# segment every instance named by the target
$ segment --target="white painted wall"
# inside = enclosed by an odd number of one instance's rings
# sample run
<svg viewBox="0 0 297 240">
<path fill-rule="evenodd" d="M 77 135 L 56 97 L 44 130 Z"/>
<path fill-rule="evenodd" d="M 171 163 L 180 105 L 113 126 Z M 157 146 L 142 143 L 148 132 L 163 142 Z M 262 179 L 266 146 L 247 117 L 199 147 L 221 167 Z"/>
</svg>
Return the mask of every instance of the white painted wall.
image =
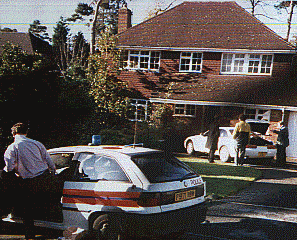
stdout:
<svg viewBox="0 0 297 240">
<path fill-rule="evenodd" d="M 288 159 L 289 158 L 293 158 L 297 159 L 297 112 L 290 112 L 289 121 L 288 120 L 289 137 L 290 145 L 288 146 L 286 150 Z"/>
</svg>

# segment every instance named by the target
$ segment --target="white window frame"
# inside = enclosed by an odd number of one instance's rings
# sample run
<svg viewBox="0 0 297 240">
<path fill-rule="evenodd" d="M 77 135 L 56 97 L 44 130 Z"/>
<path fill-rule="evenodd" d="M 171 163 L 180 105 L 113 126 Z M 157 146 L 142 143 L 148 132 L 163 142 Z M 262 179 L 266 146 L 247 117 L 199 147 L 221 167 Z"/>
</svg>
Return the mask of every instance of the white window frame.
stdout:
<svg viewBox="0 0 297 240">
<path fill-rule="evenodd" d="M 222 54 L 221 63 L 221 74 L 233 74 L 256 75 L 270 75 L 272 74 L 273 66 L 274 55 L 272 54 L 266 54 L 250 53 L 246 54 L 240 53 L 224 53 Z"/>
<path fill-rule="evenodd" d="M 253 119 L 257 120 L 268 121 L 269 123 L 271 115 L 271 110 L 267 109 L 245 109 L 244 112 L 244 114 L 248 116 L 249 119 Z M 250 110 L 254 110 L 255 112 L 256 113 L 251 113 L 247 112 Z M 252 118 L 250 117 L 253 116 Z"/>
<path fill-rule="evenodd" d="M 160 65 L 161 56 L 161 52 L 159 51 L 139 50 L 129 50 L 128 53 L 127 67 L 126 68 L 130 70 L 136 70 L 155 71 L 159 71 Z"/>
<path fill-rule="evenodd" d="M 201 52 L 181 52 L 180 55 L 179 72 L 196 72 L 201 73 L 202 71 L 203 53 Z M 189 69 L 182 69 L 182 66 L 184 65 L 188 65 L 189 67 Z M 183 60 L 184 61 L 187 60 L 188 62 L 187 64 L 182 64 Z M 201 57 L 194 57 L 195 54 L 201 55 Z M 200 63 L 195 62 L 195 60 L 200 61 Z M 199 67 L 199 70 L 193 68 L 198 67 Z"/>
<path fill-rule="evenodd" d="M 131 106 L 135 107 L 134 115 L 134 119 L 130 119 L 130 121 L 139 121 L 137 122 L 147 121 L 149 117 L 148 110 L 149 100 L 139 99 L 131 99 Z M 144 114 L 143 115 L 139 115 L 138 113 L 139 111 L 143 111 Z"/>
<path fill-rule="evenodd" d="M 181 116 L 194 117 L 196 116 L 196 112 L 197 110 L 196 105 L 186 104 L 175 104 L 174 107 L 174 116 Z M 190 109 L 193 108 L 195 109 Z"/>
</svg>

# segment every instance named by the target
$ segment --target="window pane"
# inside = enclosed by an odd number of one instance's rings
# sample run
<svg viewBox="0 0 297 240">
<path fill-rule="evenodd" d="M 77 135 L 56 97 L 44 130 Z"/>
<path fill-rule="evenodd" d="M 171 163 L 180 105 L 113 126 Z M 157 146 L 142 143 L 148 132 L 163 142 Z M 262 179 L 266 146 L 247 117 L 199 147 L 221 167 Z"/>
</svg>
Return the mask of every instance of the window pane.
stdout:
<svg viewBox="0 0 297 240">
<path fill-rule="evenodd" d="M 182 52 L 181 55 L 183 57 L 191 57 L 191 52 Z"/>
<path fill-rule="evenodd" d="M 139 60 L 138 56 L 130 56 L 130 66 L 128 67 L 133 68 L 138 68 L 138 58 Z"/>
<path fill-rule="evenodd" d="M 148 65 L 149 57 L 140 57 L 140 68 L 143 69 L 148 69 Z"/>
<path fill-rule="evenodd" d="M 267 74 L 271 73 L 272 65 L 272 55 L 264 55 L 262 56 L 261 69 L 261 73 L 265 73 Z"/>
<path fill-rule="evenodd" d="M 74 155 L 75 154 L 69 153 L 62 153 L 60 154 L 54 154 L 50 155 L 50 156 L 56 167 L 56 169 L 60 169 L 62 168 L 69 167 L 71 161 Z"/>
<path fill-rule="evenodd" d="M 231 72 L 231 68 L 233 56 L 233 54 L 223 54 L 222 68 L 221 68 L 222 70 L 220 71 L 225 72 Z"/>
<path fill-rule="evenodd" d="M 183 104 L 176 104 L 175 107 L 175 114 L 184 114 L 185 112 L 184 107 L 185 109 L 185 105 Z"/>
<path fill-rule="evenodd" d="M 181 59 L 181 70 L 189 70 L 190 68 L 190 59 Z"/>
<path fill-rule="evenodd" d="M 183 71 L 192 71 L 201 72 L 202 66 L 202 53 L 194 52 L 193 53 L 189 52 L 183 52 L 181 53 L 180 62 L 180 70 Z"/>
<path fill-rule="evenodd" d="M 186 115 L 191 115 L 195 116 L 195 112 L 196 106 L 194 105 L 186 105 Z"/>
<path fill-rule="evenodd" d="M 189 167 L 178 160 L 173 156 L 167 155 L 163 153 L 154 153 L 150 154 L 142 155 L 137 155 L 132 158 L 133 162 L 137 165 L 151 183 L 158 183 L 177 180 L 184 178 L 186 176 L 192 177 L 196 175 Z"/>
<path fill-rule="evenodd" d="M 160 52 L 151 52 L 150 67 L 150 69 L 157 69 L 158 71 L 159 67 L 160 57 Z"/>
<path fill-rule="evenodd" d="M 83 155 L 79 157 L 79 161 L 81 161 L 79 169 L 79 171 L 82 175 L 83 179 L 96 180 L 120 181 L 129 181 L 129 180 L 125 174 L 122 169 L 115 160 L 109 157 L 91 154 L 83 154 Z"/>
</svg>

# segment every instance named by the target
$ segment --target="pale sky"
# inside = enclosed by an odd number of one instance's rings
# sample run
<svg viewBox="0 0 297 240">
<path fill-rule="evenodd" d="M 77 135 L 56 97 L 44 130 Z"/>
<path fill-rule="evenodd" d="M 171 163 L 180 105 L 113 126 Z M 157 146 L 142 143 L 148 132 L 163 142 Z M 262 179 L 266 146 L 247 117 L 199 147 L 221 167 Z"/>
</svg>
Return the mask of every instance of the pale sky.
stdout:
<svg viewBox="0 0 297 240">
<path fill-rule="evenodd" d="M 54 27 L 55 27 L 61 16 L 65 17 L 70 17 L 73 13 L 78 3 L 90 3 L 92 0 L 0 0 L 0 24 L 1 28 L 7 27 L 18 30 L 18 32 L 27 32 L 30 24 L 35 20 L 39 20 L 42 25 L 46 25 L 48 27 L 48 31 L 51 37 Z M 147 16 L 149 11 L 155 7 L 158 2 L 163 9 L 172 2 L 174 2 L 173 6 L 175 6 L 185 1 L 185 0 L 127 0 L 128 6 L 133 12 L 132 20 L 132 24 L 135 25 L 143 21 Z M 287 15 L 284 13 L 280 15 L 277 12 L 272 6 L 276 1 L 265 0 L 264 2 L 271 6 L 265 8 L 267 15 L 274 18 L 273 20 L 263 17 L 259 17 L 260 20 L 282 37 L 286 37 L 286 29 Z M 72 33 L 75 34 L 79 31 L 82 31 L 87 39 L 89 35 L 88 27 L 81 23 L 77 23 L 71 27 Z M 297 26 L 296 22 L 297 16 L 297 12 L 293 19 L 293 23 L 291 32 L 291 36 L 297 35 Z M 238 4 L 249 11 L 249 0 L 235 0 Z M 263 14 L 262 6 L 258 6 L 258 11 L 261 10 Z M 219 0 L 199 0 L 202 1 L 221 1 Z M 194 0 L 186 0 L 190 1 Z"/>
</svg>

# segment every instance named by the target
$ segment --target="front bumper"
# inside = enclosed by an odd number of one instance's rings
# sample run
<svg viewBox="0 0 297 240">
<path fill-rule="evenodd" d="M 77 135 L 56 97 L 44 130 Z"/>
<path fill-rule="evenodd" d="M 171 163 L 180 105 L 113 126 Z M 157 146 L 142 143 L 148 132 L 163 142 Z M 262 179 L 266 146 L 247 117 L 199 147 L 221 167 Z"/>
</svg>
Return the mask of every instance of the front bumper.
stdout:
<svg viewBox="0 0 297 240">
<path fill-rule="evenodd" d="M 180 232 L 189 231 L 195 231 L 195 229 L 199 228 L 199 224 L 205 221 L 206 217 L 207 207 L 205 202 L 193 206 L 172 211 L 164 212 L 156 214 L 129 214 L 124 217 L 124 227 L 126 231 L 133 235 L 142 236 L 157 236 Z"/>
</svg>

